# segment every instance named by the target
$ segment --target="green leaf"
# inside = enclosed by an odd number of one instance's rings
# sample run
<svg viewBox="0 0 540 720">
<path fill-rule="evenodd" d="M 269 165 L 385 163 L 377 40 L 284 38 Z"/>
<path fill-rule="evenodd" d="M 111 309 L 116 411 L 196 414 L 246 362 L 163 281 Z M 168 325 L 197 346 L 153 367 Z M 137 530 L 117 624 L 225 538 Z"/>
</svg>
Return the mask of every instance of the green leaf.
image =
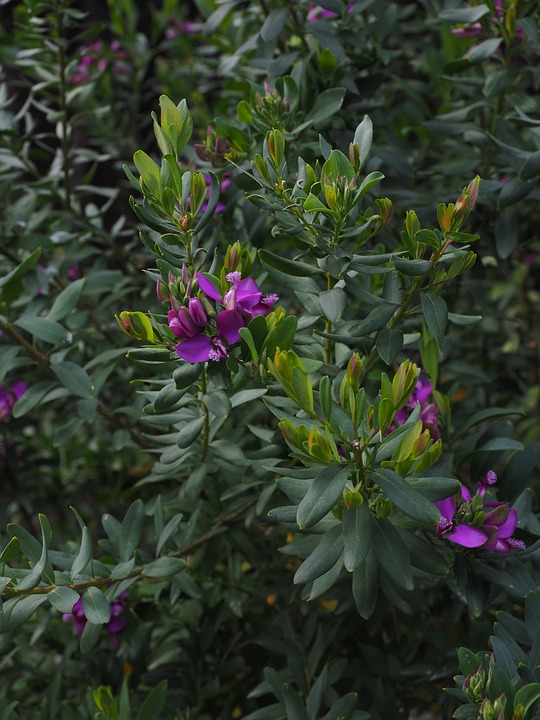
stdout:
<svg viewBox="0 0 540 720">
<path fill-rule="evenodd" d="M 119 546 L 121 560 L 129 560 L 132 556 L 140 540 L 143 528 L 144 520 L 144 503 L 138 498 L 129 508 L 124 518 L 120 529 Z"/>
<path fill-rule="evenodd" d="M 492 38 L 483 41 L 472 46 L 467 52 L 463 58 L 474 64 L 483 62 L 493 56 L 498 50 L 502 42 L 502 38 Z"/>
<path fill-rule="evenodd" d="M 84 613 L 89 623 L 96 624 L 107 624 L 110 620 L 110 606 L 104 593 L 98 588 L 94 586 L 90 586 L 82 593 L 82 601 Z"/>
<path fill-rule="evenodd" d="M 156 555 L 159 556 L 162 549 L 169 539 L 173 537 L 177 530 L 179 526 L 183 516 L 181 513 L 177 513 L 170 519 L 160 534 L 156 548 Z"/>
<path fill-rule="evenodd" d="M 475 448 L 475 452 L 482 452 L 514 450 L 524 450 L 524 445 L 520 442 L 511 438 L 505 437 L 495 437 L 488 440 L 479 447 Z"/>
<path fill-rule="evenodd" d="M 333 567 L 340 555 L 343 549 L 343 538 L 340 525 L 336 525 L 326 532 L 315 549 L 302 564 L 295 573 L 294 578 L 294 584 L 303 584 L 312 581 L 321 576 Z"/>
<path fill-rule="evenodd" d="M 380 564 L 395 584 L 407 590 L 412 590 L 414 586 L 409 551 L 400 534 L 391 521 L 385 518 L 377 518 L 374 523 L 373 540 L 373 545 Z"/>
<path fill-rule="evenodd" d="M 286 7 L 279 7 L 271 10 L 271 11 L 265 19 L 260 31 L 260 37 L 266 42 L 271 42 L 277 39 L 283 30 L 285 26 L 288 16 L 290 10 Z"/>
<path fill-rule="evenodd" d="M 252 361 L 254 364 L 258 364 L 259 358 L 254 339 L 251 332 L 249 328 L 245 327 L 241 327 L 239 331 L 240 336 L 247 346 L 250 352 Z"/>
<path fill-rule="evenodd" d="M 203 396 L 203 400 L 208 410 L 217 417 L 225 417 L 230 413 L 231 405 L 229 398 L 223 390 L 219 389 L 215 389 Z"/>
<path fill-rule="evenodd" d="M 182 558 L 168 557 L 162 557 L 145 565 L 142 571 L 142 575 L 148 577 L 162 577 L 166 578 L 176 574 L 183 570 L 186 566 L 186 562 Z"/>
<path fill-rule="evenodd" d="M 373 614 L 377 600 L 379 589 L 379 565 L 373 545 L 371 545 L 364 560 L 353 572 L 352 586 L 353 596 L 356 604 L 357 610 L 361 617 L 367 620 Z"/>
<path fill-rule="evenodd" d="M 106 720 L 118 720 L 118 709 L 110 687 L 108 686 L 99 686 L 93 693 L 93 699 L 96 705 L 103 714 L 102 717 Z"/>
<path fill-rule="evenodd" d="M 529 180 L 536 177 L 540 174 L 540 151 L 536 151 L 530 155 L 523 165 L 521 169 L 520 176 L 522 180 Z"/>
<path fill-rule="evenodd" d="M 276 326 L 270 331 L 263 343 L 262 350 L 266 350 L 266 353 L 269 358 L 273 358 L 277 348 L 285 351 L 290 349 L 292 345 L 296 335 L 298 320 L 296 316 L 290 315 L 278 322 Z"/>
<path fill-rule="evenodd" d="M 323 376 L 320 381 L 319 386 L 319 399 L 325 420 L 330 421 L 332 410 L 331 382 L 329 376 Z"/>
<path fill-rule="evenodd" d="M 392 329 L 382 328 L 377 336 L 376 347 L 379 355 L 386 364 L 391 365 L 401 351 L 403 344 L 403 331 L 396 329 Z"/>
<path fill-rule="evenodd" d="M 382 328 L 390 321 L 397 309 L 399 305 L 391 304 L 379 304 L 366 317 L 366 318 L 357 325 L 352 328 L 351 336 L 356 337 L 364 337 Z"/>
<path fill-rule="evenodd" d="M 178 433 L 176 440 L 176 443 L 179 448 L 187 448 L 191 446 L 200 435 L 204 424 L 204 416 L 190 421 L 184 425 L 182 429 Z"/>
<path fill-rule="evenodd" d="M 304 202 L 303 208 L 306 213 L 320 212 L 330 214 L 334 212 L 322 202 L 317 196 L 310 192 Z"/>
<path fill-rule="evenodd" d="M 18 293 L 22 287 L 21 281 L 23 276 L 36 265 L 40 256 L 42 248 L 38 247 L 13 270 L 0 278 L 0 301 L 5 302 L 10 302 L 16 299 Z"/>
<path fill-rule="evenodd" d="M 309 720 L 304 704 L 296 690 L 288 684 L 284 684 L 282 688 L 283 698 L 286 714 L 288 720 Z"/>
<path fill-rule="evenodd" d="M 448 498 L 458 492 L 461 486 L 460 482 L 457 479 L 445 477 L 408 477 L 405 482 L 426 499 L 433 502 Z"/>
<path fill-rule="evenodd" d="M 312 415 L 314 410 L 313 395 L 313 391 L 311 383 L 307 374 L 302 368 L 295 366 L 292 370 L 291 381 L 293 390 L 300 407 L 308 413 Z"/>
<path fill-rule="evenodd" d="M 43 595 L 34 595 L 11 598 L 3 604 L 3 612 L 1 617 L 0 632 L 11 632 L 28 621 L 38 607 L 48 599 L 44 593 Z"/>
<path fill-rule="evenodd" d="M 523 712 L 525 717 L 532 705 L 540 699 L 540 683 L 530 683 L 518 689 L 514 698 L 514 705 L 515 709 L 519 705 L 523 706 Z"/>
<path fill-rule="evenodd" d="M 373 136 L 373 125 L 371 120 L 368 115 L 365 115 L 361 123 L 356 128 L 353 140 L 353 144 L 357 144 L 359 149 L 359 170 L 363 167 L 367 159 L 372 144 Z"/>
<path fill-rule="evenodd" d="M 324 188 L 327 184 L 331 184 L 345 178 L 351 180 L 357 176 L 354 168 L 350 161 L 344 153 L 339 150 L 332 150 L 329 157 L 324 164 L 321 173 L 322 182 Z"/>
<path fill-rule="evenodd" d="M 477 22 L 482 17 L 490 12 L 489 7 L 484 4 L 473 7 L 464 7 L 460 8 L 443 10 L 439 15 L 440 19 L 455 23 L 461 23 L 468 24 Z"/>
<path fill-rule="evenodd" d="M 466 315 L 448 312 L 448 320 L 454 324 L 458 326 L 467 326 L 475 324 L 482 320 L 482 316 L 478 315 Z"/>
<path fill-rule="evenodd" d="M 158 199 L 161 197 L 161 177 L 159 168 L 153 160 L 142 150 L 137 150 L 134 154 L 133 159 L 141 178 L 141 184 L 144 192 Z"/>
<path fill-rule="evenodd" d="M 434 264 L 428 260 L 416 259 L 406 259 L 398 257 L 394 257 L 391 262 L 397 270 L 408 276 L 421 276 L 433 270 Z"/>
<path fill-rule="evenodd" d="M 76 591 L 69 587 L 63 586 L 53 588 L 47 595 L 47 598 L 50 603 L 58 612 L 68 614 L 66 613 L 71 613 L 74 605 L 79 599 L 79 595 Z"/>
<path fill-rule="evenodd" d="M 311 120 L 315 126 L 322 123 L 337 114 L 343 103 L 346 91 L 344 88 L 330 88 L 318 95 L 316 99 L 313 107 L 306 117 L 306 120 Z"/>
<path fill-rule="evenodd" d="M 29 333 L 34 337 L 45 342 L 55 345 L 62 345 L 68 343 L 71 339 L 71 334 L 65 328 L 55 321 L 47 318 L 34 316 L 22 316 L 13 323 Z"/>
<path fill-rule="evenodd" d="M 367 501 L 363 503 L 351 508 L 344 508 L 342 519 L 344 544 L 344 566 L 348 572 L 353 572 L 365 562 L 371 545 L 373 522 Z"/>
<path fill-rule="evenodd" d="M 289 275 L 296 277 L 298 276 L 303 277 L 309 276 L 322 275 L 323 271 L 316 266 L 301 262 L 287 259 L 273 253 L 267 250 L 261 249 L 258 253 L 263 266 L 267 265 Z"/>
<path fill-rule="evenodd" d="M 72 581 L 87 568 L 92 559 L 92 541 L 91 534 L 85 526 L 82 530 L 81 545 L 78 553 L 73 562 L 70 573 Z"/>
<path fill-rule="evenodd" d="M 52 370 L 62 384 L 75 395 L 84 398 L 92 398 L 94 395 L 94 388 L 91 378 L 81 366 L 69 361 L 64 361 L 50 365 Z"/>
<path fill-rule="evenodd" d="M 422 495 L 410 486 L 405 480 L 392 470 L 386 468 L 382 468 L 377 470 L 368 471 L 368 474 L 372 481 L 379 485 L 395 506 L 405 514 L 421 523 L 436 525 L 440 520 L 440 513 L 438 509 Z"/>
<path fill-rule="evenodd" d="M 0 563 L 5 563 L 9 562 L 17 557 L 21 554 L 21 550 L 19 541 L 16 536 L 11 538 L 4 548 L 0 554 Z"/>
<path fill-rule="evenodd" d="M 319 300 L 324 317 L 332 322 L 338 322 L 341 318 L 343 312 L 347 304 L 347 294 L 340 288 L 334 288 L 331 290 L 320 292 Z"/>
<path fill-rule="evenodd" d="M 298 507 L 297 514 L 297 523 L 302 530 L 313 526 L 327 514 L 337 503 L 341 496 L 350 472 L 350 466 L 334 465 L 322 469 L 310 483 L 308 490 Z"/>
<path fill-rule="evenodd" d="M 101 625 L 87 622 L 81 635 L 80 644 L 80 650 L 83 655 L 89 652 L 95 647 L 99 640 L 101 633 Z"/>
<path fill-rule="evenodd" d="M 177 389 L 182 389 L 190 387 L 195 384 L 201 374 L 203 365 L 202 363 L 186 363 L 175 370 L 173 374 L 173 380 Z"/>
<path fill-rule="evenodd" d="M 77 304 L 83 288 L 84 282 L 84 277 L 71 283 L 65 288 L 60 293 L 55 300 L 47 316 L 49 320 L 57 321 L 61 320 L 68 316 Z"/>
<path fill-rule="evenodd" d="M 519 216 L 514 206 L 509 206 L 501 209 L 498 214 L 495 224 L 495 238 L 497 253 L 501 258 L 505 259 L 509 257 L 516 246 L 519 232 Z"/>
<path fill-rule="evenodd" d="M 446 304 L 443 298 L 437 295 L 422 292 L 420 295 L 421 305 L 426 324 L 436 342 L 439 353 L 442 351 L 442 345 L 448 316 L 448 312 Z"/>
</svg>

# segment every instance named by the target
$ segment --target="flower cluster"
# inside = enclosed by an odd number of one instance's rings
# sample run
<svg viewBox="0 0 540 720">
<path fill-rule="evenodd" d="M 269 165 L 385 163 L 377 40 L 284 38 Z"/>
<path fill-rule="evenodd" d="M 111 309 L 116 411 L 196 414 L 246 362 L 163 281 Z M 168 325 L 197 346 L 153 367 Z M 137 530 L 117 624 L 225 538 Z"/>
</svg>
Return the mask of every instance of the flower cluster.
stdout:
<svg viewBox="0 0 540 720">
<path fill-rule="evenodd" d="M 110 619 L 106 626 L 107 630 L 110 635 L 117 635 L 125 626 L 127 621 L 123 613 L 126 606 L 126 600 L 127 594 L 124 592 L 110 604 Z M 83 606 L 82 597 L 80 597 L 74 605 L 71 613 L 67 613 L 62 616 L 63 621 L 73 623 L 73 629 L 75 634 L 81 634 L 87 622 Z"/>
<path fill-rule="evenodd" d="M 453 28 L 451 32 L 456 36 L 466 38 L 485 38 L 485 33 L 481 23 L 471 23 L 463 27 Z M 503 0 L 495 0 L 496 16 L 492 16 L 490 19 L 492 24 L 496 27 L 502 22 L 505 23 L 505 10 Z M 515 39 L 519 41 L 523 38 L 523 31 L 521 27 L 517 26 L 515 28 Z"/>
<path fill-rule="evenodd" d="M 8 419 L 11 416 L 14 404 L 18 400 L 24 395 L 27 390 L 27 386 L 24 380 L 18 380 L 13 384 L 9 390 L 0 386 L 0 420 Z"/>
<path fill-rule="evenodd" d="M 124 74 L 129 70 L 128 66 L 125 61 L 127 53 L 120 45 L 117 41 L 113 41 L 108 47 L 101 42 L 97 41 L 88 46 L 83 46 L 79 49 L 80 59 L 71 78 L 71 82 L 76 85 L 79 85 L 89 81 L 95 72 L 102 73 L 111 65 L 115 73 Z"/>
<path fill-rule="evenodd" d="M 428 402 L 433 389 L 432 385 L 426 377 L 420 374 L 416 385 L 406 405 L 396 413 L 394 423 L 399 426 L 404 424 L 418 403 L 422 406 L 419 418 L 423 424 L 423 428 L 428 430 L 432 438 L 436 440 L 441 438 L 440 433 L 437 423 L 438 408 L 434 402 Z"/>
<path fill-rule="evenodd" d="M 222 360 L 228 356 L 228 348 L 240 340 L 239 330 L 258 315 L 267 316 L 271 311 L 271 306 L 280 299 L 274 294 L 264 297 L 256 282 L 250 278 L 241 279 L 241 272 L 229 272 L 226 278 L 230 286 L 222 296 L 213 283 L 201 273 L 197 273 L 197 284 L 204 297 L 191 297 L 186 305 L 178 306 L 173 302 L 173 306 L 168 315 L 169 328 L 180 341 L 175 348 L 179 357 L 191 363 Z"/>
<path fill-rule="evenodd" d="M 464 547 L 473 548 L 482 546 L 493 552 L 501 552 L 505 553 L 515 549 L 524 549 L 526 544 L 512 536 L 518 521 L 517 511 L 506 502 L 483 502 L 487 487 L 494 485 L 497 481 L 497 475 L 491 469 L 480 482 L 477 491 L 473 497 L 463 485 L 459 497 L 451 497 L 435 503 L 441 514 L 441 519 L 436 529 L 436 534 Z"/>
</svg>

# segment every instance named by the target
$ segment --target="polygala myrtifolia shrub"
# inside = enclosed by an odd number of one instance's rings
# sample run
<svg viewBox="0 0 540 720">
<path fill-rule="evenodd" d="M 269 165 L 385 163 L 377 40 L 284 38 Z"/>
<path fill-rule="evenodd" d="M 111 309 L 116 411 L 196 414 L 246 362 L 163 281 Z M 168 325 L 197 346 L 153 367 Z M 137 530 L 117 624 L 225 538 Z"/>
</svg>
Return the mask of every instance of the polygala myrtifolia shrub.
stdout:
<svg viewBox="0 0 540 720">
<path fill-rule="evenodd" d="M 202 21 L 184 24 L 173 3 L 163 3 L 145 34 L 137 31 L 136 2 L 109 3 L 110 36 L 80 32 L 81 13 L 68 3 L 27 0 L 17 6 L 16 54 L 3 48 L 7 72 L 1 130 L 2 248 L 10 269 L 0 280 L 0 424 L 6 480 L 17 494 L 0 555 L 2 718 L 221 718 L 323 720 L 407 717 L 413 709 L 435 712 L 462 718 L 530 719 L 539 715 L 537 519 L 531 480 L 539 449 L 514 439 L 505 400 L 512 390 L 494 382 L 484 394 L 473 387 L 483 368 L 515 381 L 520 365 L 497 351 L 490 338 L 505 340 L 504 297 L 521 297 L 519 282 L 507 283 L 493 320 L 462 312 L 482 291 L 483 271 L 502 282 L 497 258 L 524 253 L 516 235 L 519 219 L 534 250 L 534 214 L 519 203 L 536 194 L 535 19 L 526 4 L 503 1 L 446 10 L 434 2 L 430 26 L 406 5 L 370 1 L 279 4 L 197 2 Z M 143 244 L 136 247 L 123 207 L 117 160 L 142 144 L 127 175 L 137 190 L 133 203 Z M 152 124 L 162 158 L 157 162 L 145 139 L 151 123 L 139 118 L 144 99 L 156 102 L 156 75 L 174 98 L 188 91 L 192 110 L 163 96 Z M 472 178 L 456 202 L 438 205 L 436 229 L 423 220 L 462 178 Z M 73 542 L 64 497 L 75 498 L 81 540 Z M 470 247 L 479 238 L 465 223 L 472 210 L 481 235 L 482 267 Z M 523 384 L 532 391 L 535 353 L 529 341 Z M 220 113 L 206 130 L 204 92 L 214 99 Z M 34 521 L 29 493 L 55 509 Z M 127 363 L 113 318 L 114 312 L 131 339 Z M 388 166 L 386 187 L 396 202 L 373 195 Z M 132 503 L 119 511 L 116 495 L 128 478 L 134 486 L 121 499 Z M 533 339 L 533 322 L 511 334 Z M 462 674 L 443 700 L 459 662 Z M 86 498 L 83 467 L 95 498 Z M 531 295 L 519 310 L 531 318 Z M 23 469 L 34 461 L 42 476 Z"/>
<path fill-rule="evenodd" d="M 265 670 L 264 682 L 255 687 L 244 709 L 230 709 L 245 718 L 382 718 L 393 700 L 397 716 L 422 700 L 406 698 L 406 677 L 420 676 L 441 641 L 429 644 L 422 634 L 449 611 L 463 624 L 463 605 L 472 617 L 497 615 L 492 657 L 459 651 L 469 673 L 456 697 L 465 703 L 455 717 L 532 718 L 540 693 L 535 668 L 536 517 L 532 514 L 524 450 L 498 423 L 485 430 L 485 421 L 503 416 L 501 409 L 481 408 L 463 427 L 453 428 L 451 400 L 440 389 L 439 360 L 447 323 L 463 326 L 481 318 L 450 312 L 443 297 L 446 286 L 471 267 L 476 256 L 469 246 L 479 238 L 462 229 L 477 200 L 481 179 L 473 178 L 455 202 L 437 206 L 438 228 L 422 228 L 414 210 L 407 212 L 400 239 L 376 242 L 393 217 L 390 199 L 372 197 L 382 172 L 363 173 L 374 133 L 367 115 L 359 124 L 345 154 L 320 137 L 320 155 L 311 164 L 289 152 L 284 132 L 271 128 L 250 162 L 232 160 L 232 142 L 225 135 L 214 149 L 223 156 L 222 171 L 242 173 L 250 201 L 271 219 L 271 236 L 282 240 L 282 252 L 220 244 L 219 221 L 220 178 L 212 171 L 198 172 L 182 160 L 193 130 L 187 104 L 162 96 L 153 127 L 162 157 L 159 164 L 141 149 L 133 155 L 138 177 L 125 168 L 142 199 L 132 200 L 145 246 L 156 256 L 155 268 L 148 270 L 164 312 L 121 311 L 117 319 L 123 331 L 145 344 L 127 355 L 149 371 L 142 387 L 147 443 L 158 459 L 142 485 L 180 486 L 180 501 L 135 500 L 120 521 L 106 514 L 97 558 L 89 530 L 76 511 L 82 535 L 79 545 L 53 550 L 51 523 L 41 514 L 39 540 L 15 523 L 2 553 L 3 633 L 13 633 L 46 607 L 57 611 L 80 637 L 80 651 L 92 654 L 105 630 L 110 649 L 122 653 L 122 634 L 136 631 L 137 617 L 128 617 L 132 597 L 168 606 L 161 596 L 169 586 L 169 600 L 185 619 L 205 586 L 215 594 L 212 575 L 235 560 L 221 556 L 212 539 L 230 524 L 232 549 L 239 543 L 247 572 L 269 592 L 256 600 L 287 618 L 284 670 Z M 155 686 L 140 708 L 139 717 L 156 717 L 166 704 L 171 717 L 189 717 L 189 690 L 166 697 L 167 663 L 156 660 L 145 687 Z M 96 717 L 130 717 L 127 680 L 117 700 L 105 684 L 88 697 Z M 260 642 L 271 655 L 280 645 L 278 628 L 273 646 L 264 637 L 259 616 Z M 15 405 L 19 389 L 5 389 L 5 413 Z M 258 682 L 261 669 L 238 665 L 238 672 Z M 303 631 L 305 660 L 295 652 L 294 635 Z M 511 615 L 529 593 L 524 621 Z M 162 628 L 168 624 L 154 616 L 154 646 Z M 207 532 L 195 538 L 199 517 L 205 518 Z M 449 674 L 431 664 L 427 679 Z M 287 563 L 270 559 L 279 543 Z M 234 520 L 245 517 L 245 526 L 235 539 Z M 348 634 L 375 647 L 361 651 Z M 258 613 L 245 604 L 237 607 L 240 616 Z M 174 647 L 165 643 L 162 651 L 172 660 Z M 402 628 L 391 638 L 388 620 Z M 396 656 L 388 666 L 377 654 Z M 505 465 L 505 450 L 518 450 Z M 269 570 L 284 577 L 269 583 Z M 517 642 L 532 645 L 528 657 Z"/>
</svg>

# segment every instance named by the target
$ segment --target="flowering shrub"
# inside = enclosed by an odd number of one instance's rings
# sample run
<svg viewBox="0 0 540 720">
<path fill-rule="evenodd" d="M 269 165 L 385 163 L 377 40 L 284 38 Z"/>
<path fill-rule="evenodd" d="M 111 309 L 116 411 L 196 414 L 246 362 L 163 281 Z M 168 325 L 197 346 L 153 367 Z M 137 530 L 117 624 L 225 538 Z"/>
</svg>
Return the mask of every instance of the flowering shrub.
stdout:
<svg viewBox="0 0 540 720">
<path fill-rule="evenodd" d="M 71 0 L 7 2 L 0 42 L 4 71 L 0 125 L 0 385 L 3 488 L 0 558 L 0 693 L 3 718 L 122 718 L 356 720 L 418 717 L 534 720 L 540 711 L 537 638 L 538 598 L 538 316 L 536 198 L 538 191 L 537 109 L 538 7 L 508 0 L 423 6 L 386 2 L 214 3 L 180 4 L 126 1 L 92 6 L 85 17 Z"/>
</svg>

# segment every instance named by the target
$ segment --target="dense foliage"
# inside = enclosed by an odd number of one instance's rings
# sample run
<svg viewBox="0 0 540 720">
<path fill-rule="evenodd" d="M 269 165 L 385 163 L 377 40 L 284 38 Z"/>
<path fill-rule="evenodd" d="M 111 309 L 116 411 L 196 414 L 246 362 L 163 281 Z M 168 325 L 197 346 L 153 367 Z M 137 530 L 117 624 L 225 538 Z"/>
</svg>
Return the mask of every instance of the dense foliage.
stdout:
<svg viewBox="0 0 540 720">
<path fill-rule="evenodd" d="M 386 720 L 430 712 L 437 718 L 529 720 L 540 717 L 538 488 L 540 451 L 539 255 L 540 115 L 538 4 L 521 0 L 391 2 L 383 0 L 304 2 L 220 0 L 84 3 L 71 0 L 8 0 L 0 4 L 0 97 L 0 460 L 4 490 L 0 562 L 0 719 L 107 719 Z"/>
</svg>

